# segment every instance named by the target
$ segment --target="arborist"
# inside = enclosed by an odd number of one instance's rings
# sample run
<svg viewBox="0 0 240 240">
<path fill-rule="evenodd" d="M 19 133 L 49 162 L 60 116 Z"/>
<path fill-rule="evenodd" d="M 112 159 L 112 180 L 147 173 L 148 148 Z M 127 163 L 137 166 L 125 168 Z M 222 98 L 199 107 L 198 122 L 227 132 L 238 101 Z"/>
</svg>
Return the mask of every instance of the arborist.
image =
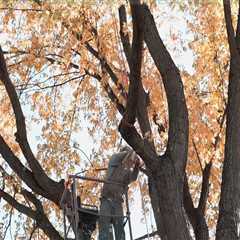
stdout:
<svg viewBox="0 0 240 240">
<path fill-rule="evenodd" d="M 129 147 L 125 146 L 126 147 L 121 148 L 119 153 L 113 154 L 110 159 L 107 172 L 106 178 L 105 180 L 107 181 L 104 185 L 101 193 L 100 204 L 99 232 L 99 240 L 113 240 L 112 226 L 113 224 L 115 235 L 115 240 L 125 240 L 123 209 L 122 205 L 123 201 L 123 196 L 126 192 L 130 183 L 136 180 L 139 172 L 140 161 L 136 153 Z"/>
</svg>

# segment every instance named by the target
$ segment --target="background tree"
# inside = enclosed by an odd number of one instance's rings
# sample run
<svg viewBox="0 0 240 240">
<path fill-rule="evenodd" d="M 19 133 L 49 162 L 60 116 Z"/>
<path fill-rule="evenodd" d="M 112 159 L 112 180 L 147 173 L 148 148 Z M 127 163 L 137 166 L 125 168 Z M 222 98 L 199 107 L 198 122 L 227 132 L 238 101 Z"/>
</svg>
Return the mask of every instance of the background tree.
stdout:
<svg viewBox="0 0 240 240">
<path fill-rule="evenodd" d="M 186 35 L 170 31 L 170 37 L 163 42 L 158 31 L 161 27 L 161 19 L 155 21 L 150 10 L 158 17 L 166 8 L 168 14 L 170 5 L 166 4 L 155 4 L 152 0 L 143 5 L 138 1 L 131 1 L 128 7 L 119 1 L 108 7 L 108 1 L 101 5 L 84 3 L 74 4 L 52 4 L 40 1 L 20 3 L 14 1 L 2 4 L 2 26 L 4 34 L 1 43 L 0 76 L 3 90 L 1 94 L 1 146 L 0 151 L 3 159 L 1 167 L 2 177 L 1 197 L 11 206 L 6 210 L 11 213 L 16 209 L 28 217 L 26 230 L 30 236 L 34 238 L 34 231 L 39 228 L 43 231 L 47 239 L 63 239 L 56 221 L 51 221 L 54 215 L 59 217 L 59 201 L 64 188 L 64 178 L 67 172 L 75 172 L 76 163 L 88 168 L 87 174 L 101 177 L 101 171 L 95 170 L 106 166 L 107 149 L 115 149 L 119 143 L 118 126 L 120 134 L 133 149 L 137 152 L 144 162 L 143 172 L 147 175 L 149 194 L 156 222 L 158 233 L 161 239 L 191 239 L 189 228 L 193 227 L 195 239 L 209 239 L 209 230 L 214 239 L 216 223 L 218 219 L 216 239 L 238 239 L 238 155 L 238 126 L 239 122 L 238 109 L 238 55 L 239 21 L 235 18 L 238 8 L 232 3 L 233 17 L 232 19 L 230 1 L 197 4 L 173 1 L 172 6 L 178 14 L 185 14 L 191 42 L 189 46 Z M 88 124 L 88 129 L 96 146 L 87 167 L 76 151 L 79 133 L 84 130 L 82 124 L 78 122 L 83 112 Z M 169 52 L 172 44 L 175 46 L 171 54 L 192 50 L 195 58 L 192 72 L 175 64 Z M 92 197 L 99 189 L 96 184 L 86 182 L 82 186 L 90 192 L 81 193 L 84 201 L 98 202 L 97 198 Z M 39 135 L 37 148 L 33 149 L 33 135 Z M 221 191 L 219 219 L 217 209 Z M 226 120 L 226 142 L 224 145 L 225 118 Z M 32 134 L 26 132 L 32 124 Z M 118 7 L 119 17 L 114 16 Z M 224 173 L 221 179 L 222 164 Z M 132 23 L 128 18 L 132 15 Z M 230 57 L 227 46 L 229 43 Z M 225 22 L 227 27 L 227 35 L 225 29 Z M 237 29 L 234 33 L 234 23 Z"/>
</svg>

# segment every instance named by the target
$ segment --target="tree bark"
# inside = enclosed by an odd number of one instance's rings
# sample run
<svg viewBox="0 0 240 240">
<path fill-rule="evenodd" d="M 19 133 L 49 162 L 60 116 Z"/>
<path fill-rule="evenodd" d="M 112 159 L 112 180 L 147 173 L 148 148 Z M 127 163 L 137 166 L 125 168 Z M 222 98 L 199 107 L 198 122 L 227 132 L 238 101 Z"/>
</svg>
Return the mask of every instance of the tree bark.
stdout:
<svg viewBox="0 0 240 240">
<path fill-rule="evenodd" d="M 240 221 L 240 155 L 240 104 L 240 73 L 239 69 L 240 63 L 240 56 L 238 50 L 237 43 L 239 36 L 239 19 L 238 21 L 237 32 L 235 37 L 231 16 L 231 6 L 229 0 L 223 0 L 227 33 L 230 52 L 230 70 L 229 74 L 228 97 L 226 121 L 226 127 L 225 148 L 222 179 L 219 209 L 219 214 L 216 237 L 217 240 L 232 240 L 239 239 L 239 229 L 238 229 Z"/>
</svg>

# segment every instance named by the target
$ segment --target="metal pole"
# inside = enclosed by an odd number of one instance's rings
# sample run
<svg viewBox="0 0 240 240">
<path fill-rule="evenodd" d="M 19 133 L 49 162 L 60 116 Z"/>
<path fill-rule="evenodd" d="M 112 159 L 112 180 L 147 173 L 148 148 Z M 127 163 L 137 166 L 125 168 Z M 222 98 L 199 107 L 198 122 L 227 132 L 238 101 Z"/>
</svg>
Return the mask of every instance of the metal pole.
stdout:
<svg viewBox="0 0 240 240">
<path fill-rule="evenodd" d="M 132 229 L 131 225 L 130 212 L 129 208 L 128 195 L 128 188 L 125 193 L 126 202 L 127 214 L 125 215 L 127 215 L 129 230 L 130 236 L 130 240 L 133 240 Z"/>
<path fill-rule="evenodd" d="M 104 180 L 92 177 L 87 177 L 76 175 L 69 175 L 69 177 L 75 179 L 79 179 L 91 181 L 103 183 L 110 184 L 122 185 L 121 186 L 124 184 L 117 182 Z"/>
<path fill-rule="evenodd" d="M 76 187 L 76 180 L 74 176 L 73 179 L 73 187 L 72 191 L 73 195 L 73 206 L 74 218 L 75 232 L 75 236 L 76 240 L 80 240 L 79 236 L 79 232 L 78 231 L 80 230 L 78 226 L 79 225 L 78 223 L 79 219 L 78 210 L 77 200 Z"/>
</svg>

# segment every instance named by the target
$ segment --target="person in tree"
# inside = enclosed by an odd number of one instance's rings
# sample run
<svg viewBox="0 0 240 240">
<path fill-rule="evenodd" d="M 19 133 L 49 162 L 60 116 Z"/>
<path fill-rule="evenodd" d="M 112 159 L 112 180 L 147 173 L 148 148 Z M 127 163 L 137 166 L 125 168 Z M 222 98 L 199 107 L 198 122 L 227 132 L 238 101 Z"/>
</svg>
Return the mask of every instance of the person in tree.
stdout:
<svg viewBox="0 0 240 240">
<path fill-rule="evenodd" d="M 130 183 L 136 180 L 139 172 L 140 161 L 135 152 L 129 147 L 125 146 L 126 147 L 121 148 L 119 153 L 113 154 L 110 159 L 106 176 L 106 181 L 111 182 L 104 184 L 101 194 L 100 214 L 99 223 L 99 240 L 113 240 L 112 225 L 113 224 L 115 235 L 115 240 L 125 240 L 124 223 L 123 210 L 122 206 L 123 200 L 123 195 L 127 192 L 128 186 Z"/>
</svg>

